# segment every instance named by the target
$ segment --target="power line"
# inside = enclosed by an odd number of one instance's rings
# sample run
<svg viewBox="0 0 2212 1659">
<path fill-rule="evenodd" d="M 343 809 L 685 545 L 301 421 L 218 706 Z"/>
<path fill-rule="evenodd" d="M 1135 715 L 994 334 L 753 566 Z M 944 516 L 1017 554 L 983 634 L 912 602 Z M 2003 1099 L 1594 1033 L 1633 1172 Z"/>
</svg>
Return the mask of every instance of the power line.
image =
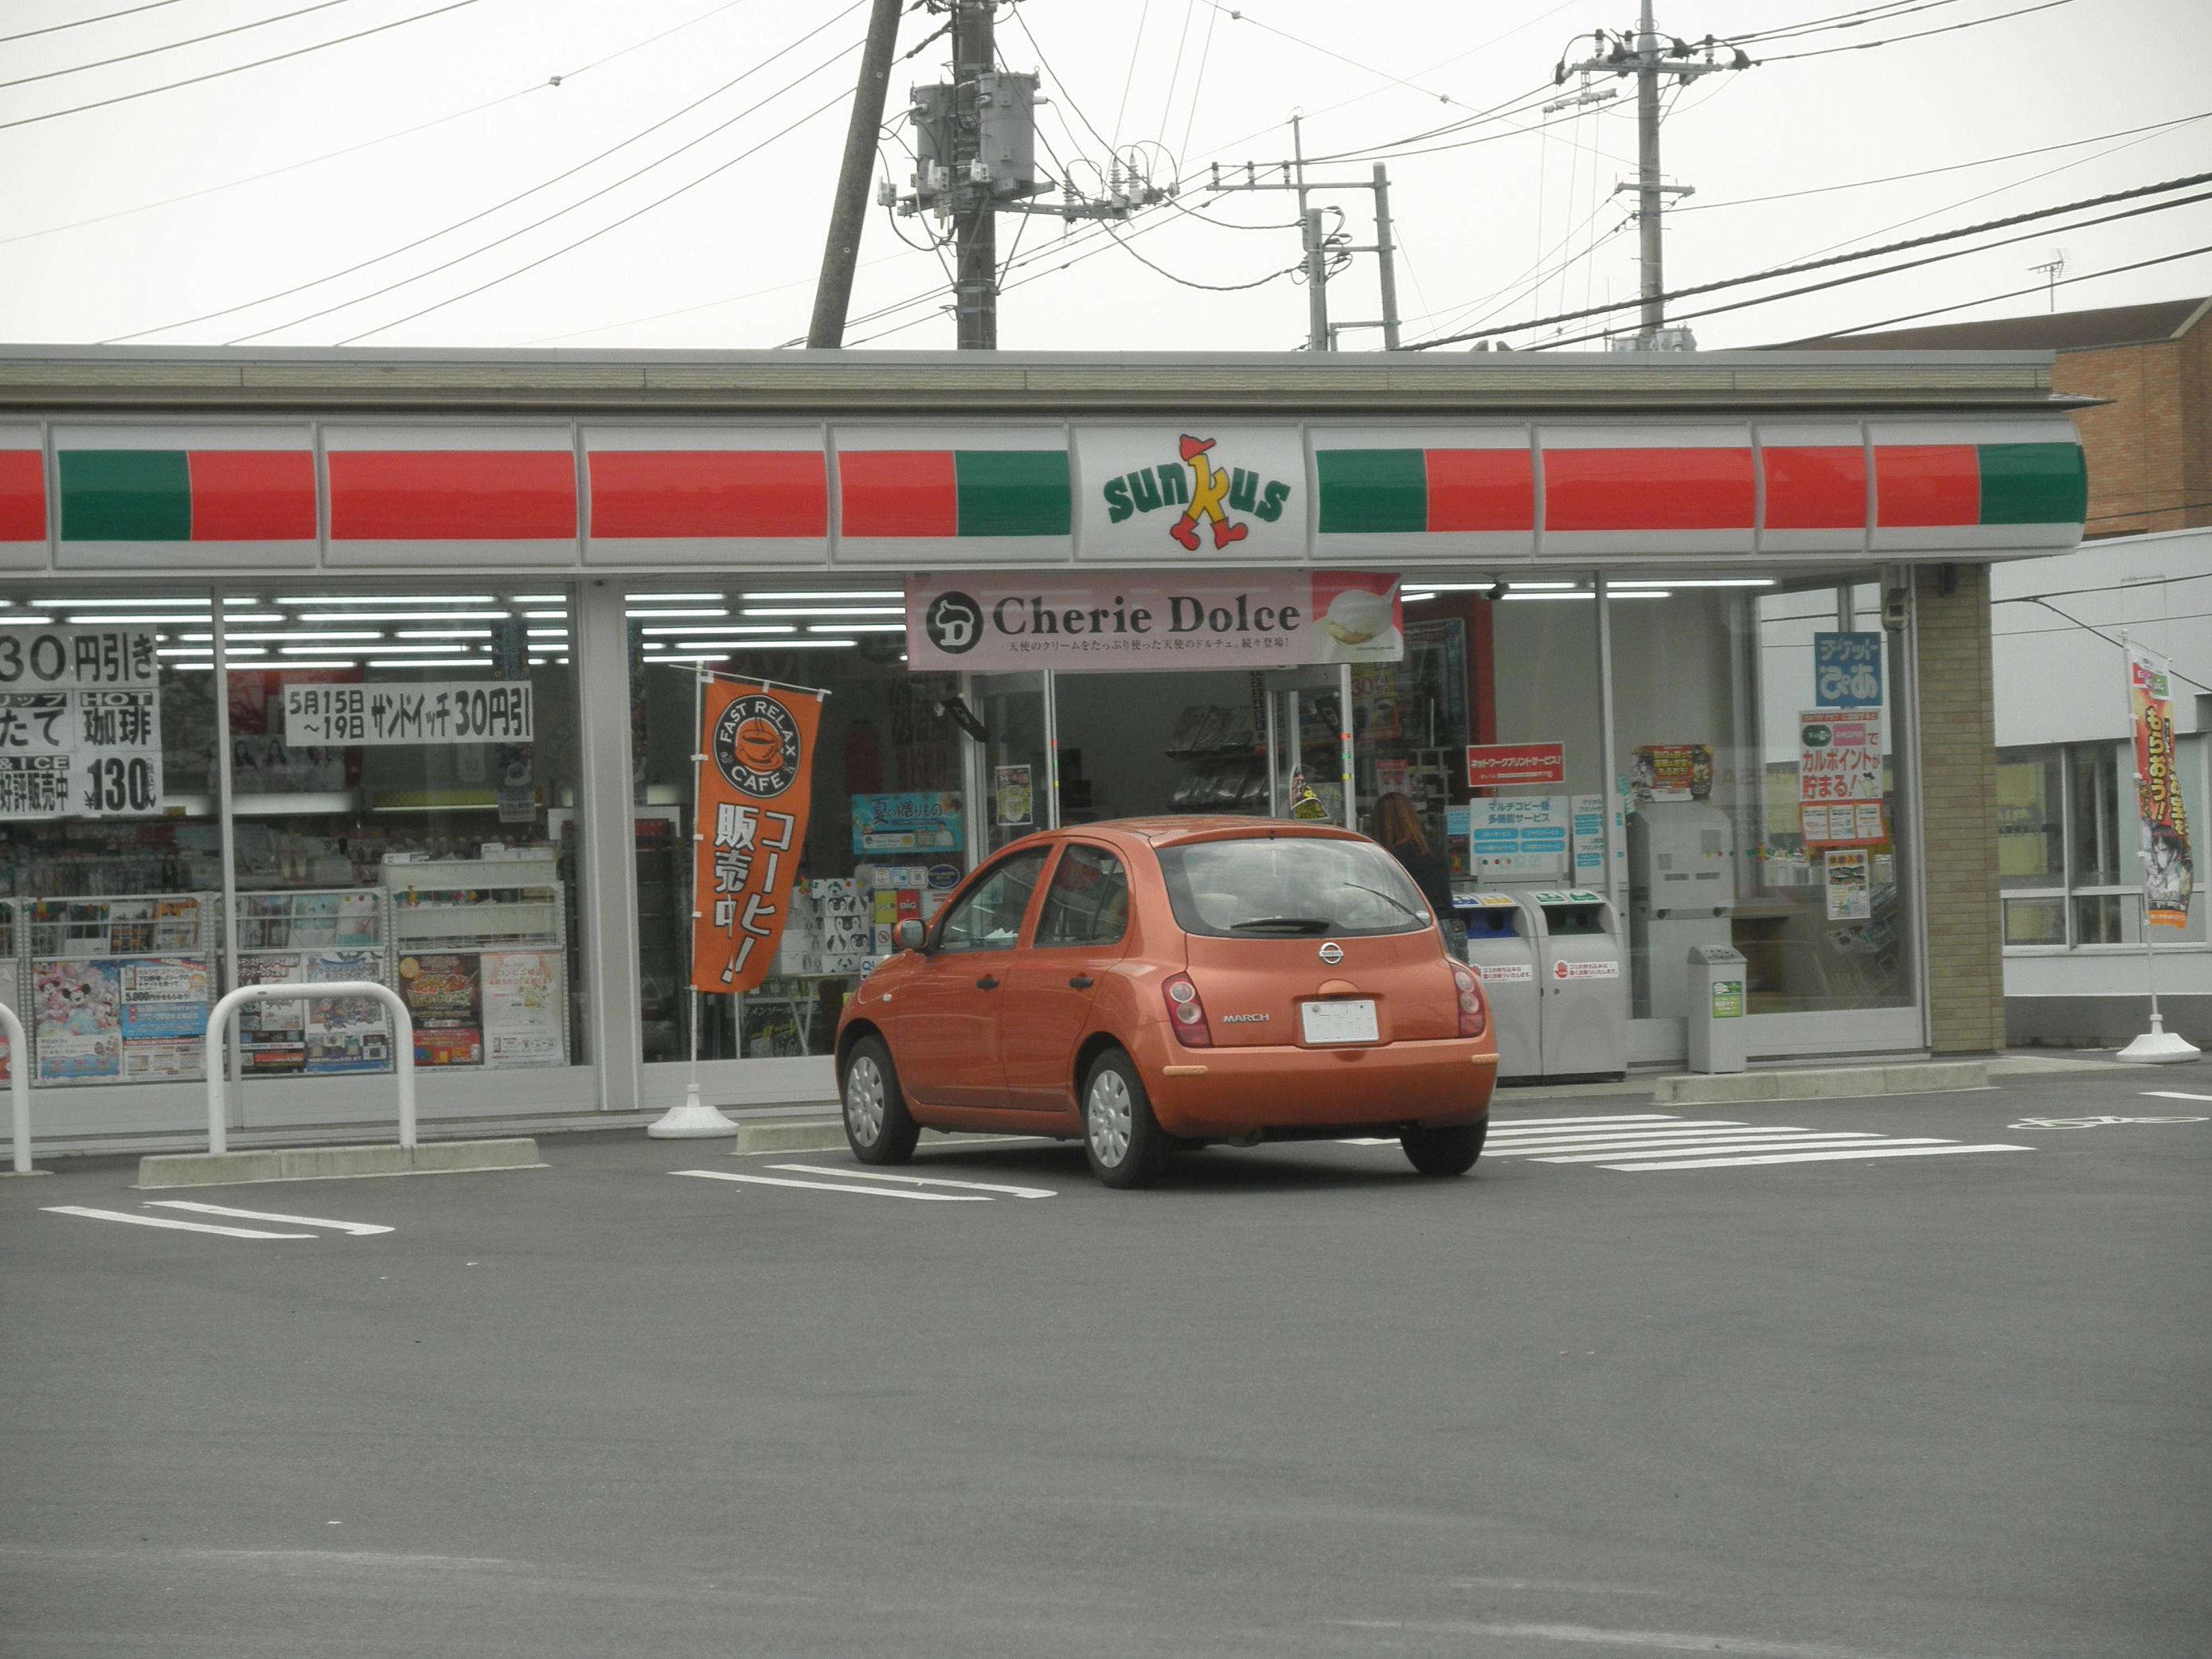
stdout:
<svg viewBox="0 0 2212 1659">
<path fill-rule="evenodd" d="M 2041 3 L 1936 28 L 1874 40 L 1768 57 L 1755 60 L 1760 64 L 1777 63 L 1863 50 L 1977 27 L 1987 24 L 2070 3 L 2074 0 L 2042 0 Z"/>
<path fill-rule="evenodd" d="M 1743 33 L 1727 37 L 1729 45 L 1740 46 L 1762 40 L 1789 38 L 1808 33 L 1873 25 L 1884 25 L 1917 12 L 1958 3 L 1953 0 L 1891 0 L 1889 3 Z"/>
<path fill-rule="evenodd" d="M 33 116 L 0 122 L 1 131 L 102 108 L 203 83 L 309 54 L 408 26 L 477 3 L 477 0 L 450 0 L 444 5 L 352 33 L 240 64 L 151 88 Z"/>
<path fill-rule="evenodd" d="M 314 3 L 294 10 L 199 35 L 102 59 L 0 82 L 0 90 L 149 57 L 265 27 L 343 4 L 353 3 L 353 0 L 316 0 Z"/>
<path fill-rule="evenodd" d="M 1836 183 L 1762 196 L 1678 206 L 1671 210 L 1672 216 L 1761 204 L 1885 185 L 1977 167 L 2172 128 L 2212 118 L 2212 110 L 2188 116 L 2085 138 L 1977 160 L 1929 167 L 1878 178 Z"/>
<path fill-rule="evenodd" d="M 405 137 L 542 91 L 558 88 L 588 71 L 613 62 L 744 3 L 749 0 L 726 0 L 708 10 L 579 66 L 513 91 L 432 119 L 251 175 L 72 222 L 0 237 L 0 246 L 82 228 L 254 184 Z"/>
<path fill-rule="evenodd" d="M 2059 215 L 2189 187 L 2212 180 L 2212 173 L 2202 173 L 2173 179 L 1865 249 L 1671 290 L 1658 297 L 1666 302 L 1750 283 L 1775 279 L 1970 236 Z M 1474 338 L 1510 333 L 1626 308 L 1643 303 L 1639 297 L 1491 328 L 1435 337 L 1404 349 L 1420 349 Z M 2077 229 L 2120 218 L 2185 205 L 2212 198 L 2211 193 L 2109 216 L 2063 228 Z M 1960 257 L 2028 238 L 2008 238 L 1978 248 L 1960 250 L 1937 258 Z M 1863 276 L 1880 276 L 1934 261 L 1923 258 Z"/>
<path fill-rule="evenodd" d="M 1457 99 L 1417 85 L 1408 79 L 1370 64 L 1255 18 L 1239 9 L 1233 9 L 1215 0 L 1206 0 L 1214 11 L 1227 15 L 1232 21 L 1243 21 L 1392 84 L 1406 88 L 1446 104 L 1465 107 Z"/>
<path fill-rule="evenodd" d="M 2040 594 L 2016 595 L 1993 599 L 1992 604 L 2028 603 L 2045 599 L 2092 593 L 2097 594 L 2190 581 L 2212 580 L 2212 571 L 2172 577 L 2155 577 L 2093 587 L 2047 591 Z"/>
<path fill-rule="evenodd" d="M 845 102 L 851 94 L 842 88 L 825 101 L 749 149 L 732 157 L 697 178 L 619 218 L 538 258 L 459 294 L 427 306 L 392 321 L 341 339 L 337 344 L 350 344 L 474 296 L 553 260 L 635 219 L 715 177 L 828 111 Z"/>
<path fill-rule="evenodd" d="M 1147 268 L 1184 287 L 1212 292 L 1240 292 L 1261 287 L 1288 274 L 1290 268 L 1277 270 L 1249 282 L 1231 284 L 1218 284 L 1199 282 L 1183 277 L 1164 268 L 1129 246 L 1110 222 L 1102 221 L 1117 245 Z"/>
<path fill-rule="evenodd" d="M 43 27 L 0 37 L 0 45 L 71 29 L 162 8 L 175 3 L 178 0 L 149 0 L 145 3 L 101 15 Z"/>
<path fill-rule="evenodd" d="M 866 1 L 857 0 L 809 33 L 696 100 L 562 173 L 431 233 L 342 269 L 251 300 L 164 325 L 156 325 L 111 338 L 102 343 L 116 343 L 188 326 L 258 307 L 341 278 L 416 248 L 501 210 L 550 187 L 585 170 L 675 121 L 719 96 L 836 24 Z M 726 122 L 690 141 L 693 145 L 725 129 L 731 122 Z M 295 320 L 301 323 L 327 314 L 327 311 L 344 308 L 341 304 Z M 241 340 L 255 338 L 274 330 L 265 330 L 240 337 Z M 660 158 L 663 162 L 691 146 L 685 145 Z M 586 197 L 571 207 L 580 206 L 594 198 Z M 290 327 L 295 324 L 276 325 L 277 328 Z M 627 178 L 639 176 L 635 172 Z"/>
<path fill-rule="evenodd" d="M 2120 641 L 2094 626 L 2060 610 L 2045 600 L 2037 599 L 2032 601 L 2075 627 L 2091 633 L 2115 646 L 2122 645 Z M 2173 669 L 2169 662 L 2168 672 L 2201 691 L 2212 692 L 2212 687 L 2177 669 Z M 2152 622 L 2173 622 L 2200 619 L 2212 612 L 2175 617 L 2145 619 L 2145 625 Z M 2024 632 L 2059 630 L 2021 630 Z M 2008 634 L 2007 638 L 2018 635 Z"/>
</svg>

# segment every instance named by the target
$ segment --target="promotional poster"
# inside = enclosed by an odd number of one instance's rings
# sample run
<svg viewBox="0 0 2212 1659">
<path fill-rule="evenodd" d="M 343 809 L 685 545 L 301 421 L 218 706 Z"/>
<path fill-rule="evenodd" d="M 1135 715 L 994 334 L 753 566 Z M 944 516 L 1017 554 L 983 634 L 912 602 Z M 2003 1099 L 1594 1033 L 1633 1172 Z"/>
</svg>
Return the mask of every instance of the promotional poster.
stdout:
<svg viewBox="0 0 2212 1659">
<path fill-rule="evenodd" d="M 770 972 L 788 916 L 810 813 L 812 768 L 821 709 L 821 695 L 716 678 L 702 686 L 694 894 L 692 983 L 700 991 L 732 993 L 756 990 Z M 855 838 L 863 834 L 855 802 Z"/>
<path fill-rule="evenodd" d="M 2129 646 L 2126 652 L 2136 785 L 2140 852 L 2144 876 L 2145 908 L 2151 924 L 2178 928 L 2185 927 L 2193 884 L 2193 863 L 2181 782 L 2175 763 L 2168 669 L 2166 659 L 2139 647 Z"/>
</svg>

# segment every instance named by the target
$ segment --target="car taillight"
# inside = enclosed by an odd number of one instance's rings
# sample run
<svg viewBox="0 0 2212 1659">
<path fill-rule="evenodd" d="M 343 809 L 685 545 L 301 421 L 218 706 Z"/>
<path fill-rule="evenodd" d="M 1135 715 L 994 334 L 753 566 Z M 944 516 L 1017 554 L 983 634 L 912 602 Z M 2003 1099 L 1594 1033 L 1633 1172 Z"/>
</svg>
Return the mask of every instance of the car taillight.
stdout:
<svg viewBox="0 0 2212 1659">
<path fill-rule="evenodd" d="M 1458 994 L 1458 1036 L 1463 1038 L 1481 1036 L 1486 1030 L 1487 1020 L 1486 1003 L 1476 975 L 1468 968 L 1455 964 L 1453 971 Z"/>
<path fill-rule="evenodd" d="M 1196 988 L 1188 975 L 1178 974 L 1164 981 L 1164 988 L 1170 1024 L 1178 1040 L 1186 1047 L 1211 1047 L 1212 1041 L 1201 1001 Z"/>
</svg>

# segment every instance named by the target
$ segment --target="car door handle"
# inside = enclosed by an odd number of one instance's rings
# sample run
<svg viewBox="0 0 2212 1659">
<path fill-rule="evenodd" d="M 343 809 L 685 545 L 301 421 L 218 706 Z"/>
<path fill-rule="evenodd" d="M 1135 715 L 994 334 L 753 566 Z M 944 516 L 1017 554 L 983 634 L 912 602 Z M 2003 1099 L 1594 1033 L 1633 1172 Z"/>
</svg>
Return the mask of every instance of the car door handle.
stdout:
<svg viewBox="0 0 2212 1659">
<path fill-rule="evenodd" d="M 976 981 L 977 988 L 984 990 L 990 990 L 997 988 L 1001 981 L 994 975 L 986 975 Z"/>
<path fill-rule="evenodd" d="M 1069 978 L 1067 982 L 1070 987 L 1080 990 L 1086 990 L 1092 988 L 1094 981 L 1087 975 L 1076 975 Z"/>
</svg>

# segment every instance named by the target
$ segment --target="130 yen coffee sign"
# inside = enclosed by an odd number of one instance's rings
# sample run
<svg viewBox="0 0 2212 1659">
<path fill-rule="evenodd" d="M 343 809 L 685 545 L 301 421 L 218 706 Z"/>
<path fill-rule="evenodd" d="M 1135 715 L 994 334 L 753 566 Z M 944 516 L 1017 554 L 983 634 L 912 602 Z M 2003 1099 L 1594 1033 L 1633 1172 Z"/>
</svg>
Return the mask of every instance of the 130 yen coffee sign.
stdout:
<svg viewBox="0 0 2212 1659">
<path fill-rule="evenodd" d="M 447 742 L 531 743 L 533 739 L 532 686 L 527 681 L 313 684 L 289 684 L 283 694 L 287 744 L 368 746 Z"/>
<path fill-rule="evenodd" d="M 54 625 L 9 630 L 0 635 L 0 819 L 149 816 L 161 811 L 160 702 L 155 635 L 143 628 Z"/>
</svg>

